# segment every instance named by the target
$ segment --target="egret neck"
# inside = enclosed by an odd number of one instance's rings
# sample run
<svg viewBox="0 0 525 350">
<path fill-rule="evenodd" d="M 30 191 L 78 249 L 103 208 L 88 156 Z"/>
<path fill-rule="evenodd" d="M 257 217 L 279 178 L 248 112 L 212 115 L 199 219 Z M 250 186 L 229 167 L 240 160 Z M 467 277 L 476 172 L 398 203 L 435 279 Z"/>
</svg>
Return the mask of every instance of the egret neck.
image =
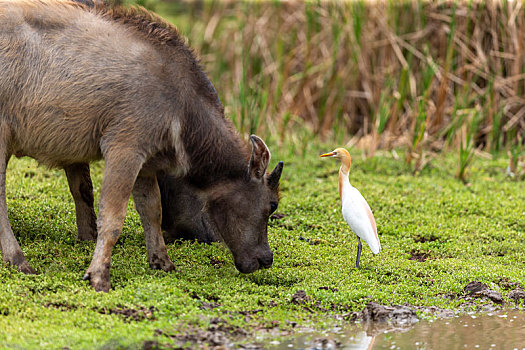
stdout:
<svg viewBox="0 0 525 350">
<path fill-rule="evenodd" d="M 341 200 L 343 201 L 343 195 L 347 193 L 351 185 L 349 181 L 349 174 L 351 163 L 351 156 L 345 149 L 339 158 L 341 162 L 341 166 L 339 170 L 339 191 Z"/>
</svg>

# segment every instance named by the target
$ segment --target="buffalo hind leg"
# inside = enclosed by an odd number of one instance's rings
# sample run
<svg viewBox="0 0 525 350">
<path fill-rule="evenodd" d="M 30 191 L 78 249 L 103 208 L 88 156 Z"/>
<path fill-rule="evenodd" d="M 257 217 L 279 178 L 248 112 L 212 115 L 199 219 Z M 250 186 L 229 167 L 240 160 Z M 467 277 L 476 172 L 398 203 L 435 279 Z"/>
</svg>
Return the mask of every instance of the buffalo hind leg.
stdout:
<svg viewBox="0 0 525 350">
<path fill-rule="evenodd" d="M 141 176 L 140 173 L 136 180 L 133 190 L 133 198 L 138 212 L 140 216 L 145 235 L 148 261 L 152 269 L 161 269 L 167 272 L 174 270 L 174 265 L 169 258 L 161 229 L 161 199 L 159 187 L 157 181 L 156 176 Z"/>
<path fill-rule="evenodd" d="M 128 203 L 135 180 L 143 163 L 142 159 L 131 154 L 110 154 L 105 156 L 105 171 L 100 194 L 99 215 L 97 222 L 98 233 L 96 245 L 92 261 L 84 277 L 84 280 L 90 280 L 90 283 L 95 290 L 107 292 L 110 288 L 110 276 L 111 252 L 121 233 L 126 213 Z"/>
<path fill-rule="evenodd" d="M 97 226 L 96 217 L 94 209 L 94 205 L 93 188 L 90 175 L 89 163 L 78 163 L 70 165 L 64 167 L 70 190 L 75 203 L 77 228 L 78 232 L 77 239 L 85 241 L 94 241 L 97 237 Z"/>
<path fill-rule="evenodd" d="M 5 262 L 17 267 L 18 271 L 28 274 L 34 274 L 35 272 L 30 266 L 25 257 L 14 235 L 9 222 L 6 199 L 6 170 L 9 157 L 2 144 L 0 147 L 0 243 L 3 259 Z"/>
</svg>

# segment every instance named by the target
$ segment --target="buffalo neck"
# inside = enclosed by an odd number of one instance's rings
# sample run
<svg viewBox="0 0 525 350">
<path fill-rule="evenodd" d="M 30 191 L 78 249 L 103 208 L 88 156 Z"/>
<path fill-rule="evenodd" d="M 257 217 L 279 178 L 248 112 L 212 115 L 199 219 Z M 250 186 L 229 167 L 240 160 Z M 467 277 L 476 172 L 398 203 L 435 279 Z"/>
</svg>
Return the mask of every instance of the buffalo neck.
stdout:
<svg viewBox="0 0 525 350">
<path fill-rule="evenodd" d="M 218 113 L 211 113 L 207 114 L 199 113 L 188 119 L 189 125 L 184 128 L 183 139 L 187 155 L 190 162 L 189 170 L 187 175 L 190 182 L 195 186 L 201 188 L 205 188 L 218 182 L 246 178 L 248 175 L 248 166 L 250 154 L 246 143 L 242 140 L 229 120 L 225 118 L 221 111 L 217 111 Z"/>
</svg>

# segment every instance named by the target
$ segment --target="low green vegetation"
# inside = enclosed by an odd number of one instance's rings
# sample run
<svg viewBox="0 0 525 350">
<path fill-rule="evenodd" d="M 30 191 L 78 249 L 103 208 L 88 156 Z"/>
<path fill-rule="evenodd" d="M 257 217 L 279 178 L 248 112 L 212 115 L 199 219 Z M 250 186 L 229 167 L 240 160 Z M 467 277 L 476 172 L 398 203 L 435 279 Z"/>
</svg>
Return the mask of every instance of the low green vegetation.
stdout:
<svg viewBox="0 0 525 350">
<path fill-rule="evenodd" d="M 94 242 L 76 242 L 75 209 L 62 171 L 45 169 L 28 159 L 13 159 L 8 170 L 8 204 L 11 224 L 29 262 L 40 273 L 29 277 L 7 267 L 0 267 L 0 348 L 142 348 L 148 340 L 161 347 L 182 346 L 180 335 L 191 330 L 207 330 L 212 324 L 235 334 L 248 334 L 265 328 L 291 329 L 295 322 L 301 327 L 315 321 L 318 327 L 337 316 L 360 310 L 370 301 L 386 304 L 407 304 L 456 309 L 461 307 L 464 286 L 471 281 L 497 283 L 502 278 L 525 285 L 523 270 L 525 259 L 525 196 L 523 184 L 507 177 L 505 173 L 507 162 L 505 158 L 485 159 L 473 158 L 467 185 L 455 178 L 455 156 L 440 157 L 415 177 L 401 155 L 396 159 L 389 153 L 380 152 L 373 158 L 363 159 L 359 151 L 352 149 L 353 163 L 350 180 L 363 194 L 374 210 L 383 251 L 375 256 L 364 246 L 360 269 L 355 268 L 357 241 L 342 218 L 337 190 L 337 164 L 334 160 L 317 158 L 319 153 L 332 150 L 328 147 L 309 147 L 304 158 L 271 147 L 274 155 L 272 164 L 281 159 L 285 161 L 279 217 L 270 221 L 269 240 L 276 257 L 272 268 L 247 275 L 237 273 L 228 250 L 220 244 L 205 245 L 192 242 L 177 242 L 167 247 L 177 270 L 170 274 L 150 269 L 147 263 L 143 231 L 131 201 L 120 242 L 114 248 L 111 280 L 113 288 L 109 293 L 95 293 L 82 278 L 92 256 Z M 95 190 L 98 194 L 102 171 L 102 162 L 92 165 Z M 299 301 L 292 296 L 301 289 L 307 296 Z"/>
</svg>

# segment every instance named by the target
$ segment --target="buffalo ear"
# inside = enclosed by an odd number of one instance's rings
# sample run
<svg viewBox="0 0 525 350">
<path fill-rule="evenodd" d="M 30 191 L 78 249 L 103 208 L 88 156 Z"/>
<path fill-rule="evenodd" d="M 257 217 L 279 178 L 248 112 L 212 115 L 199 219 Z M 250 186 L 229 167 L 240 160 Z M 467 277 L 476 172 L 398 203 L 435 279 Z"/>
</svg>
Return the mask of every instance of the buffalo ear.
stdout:
<svg viewBox="0 0 525 350">
<path fill-rule="evenodd" d="M 268 148 L 262 139 L 255 135 L 251 135 L 250 140 L 252 143 L 252 153 L 248 169 L 250 177 L 258 179 L 262 179 L 265 174 L 267 168 L 271 157 L 270 152 Z"/>
<path fill-rule="evenodd" d="M 267 182 L 268 180 L 268 186 L 273 189 L 275 189 L 279 186 L 279 182 L 283 168 L 283 163 L 281 160 L 276 166 L 272 172 L 268 177 Z"/>
</svg>

